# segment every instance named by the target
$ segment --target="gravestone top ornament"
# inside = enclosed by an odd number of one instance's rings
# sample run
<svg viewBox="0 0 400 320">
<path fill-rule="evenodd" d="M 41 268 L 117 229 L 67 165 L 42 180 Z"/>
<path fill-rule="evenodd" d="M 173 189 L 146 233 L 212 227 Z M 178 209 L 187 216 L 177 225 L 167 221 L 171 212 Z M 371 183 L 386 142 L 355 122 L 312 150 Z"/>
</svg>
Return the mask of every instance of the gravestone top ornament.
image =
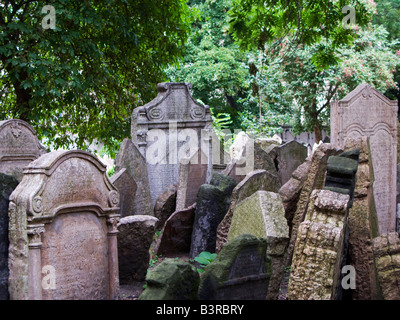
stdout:
<svg viewBox="0 0 400 320">
<path fill-rule="evenodd" d="M 373 188 L 376 206 L 379 230 L 380 234 L 385 234 L 395 230 L 396 218 L 396 186 L 397 142 L 397 114 L 398 108 L 397 101 L 390 100 L 374 88 L 365 83 L 359 86 L 340 101 L 335 101 L 331 103 L 331 141 L 343 149 L 348 139 L 357 139 L 361 137 L 369 137 L 370 141 L 371 156 L 374 169 L 375 179 Z"/>
<path fill-rule="evenodd" d="M 119 220 L 119 193 L 107 177 L 106 166 L 88 152 L 77 150 L 71 151 L 55 151 L 42 156 L 25 167 L 22 181 L 10 196 L 9 213 L 9 236 L 10 242 L 9 259 L 10 277 L 9 284 L 10 298 L 19 300 L 24 299 L 114 299 L 118 293 L 117 224 Z"/>
<path fill-rule="evenodd" d="M 29 124 L 24 121 L 16 119 L 9 120 L 0 121 L 0 172 L 14 176 L 18 181 L 22 181 L 22 168 L 46 152 L 45 148 L 40 144 L 35 131 Z"/>
</svg>

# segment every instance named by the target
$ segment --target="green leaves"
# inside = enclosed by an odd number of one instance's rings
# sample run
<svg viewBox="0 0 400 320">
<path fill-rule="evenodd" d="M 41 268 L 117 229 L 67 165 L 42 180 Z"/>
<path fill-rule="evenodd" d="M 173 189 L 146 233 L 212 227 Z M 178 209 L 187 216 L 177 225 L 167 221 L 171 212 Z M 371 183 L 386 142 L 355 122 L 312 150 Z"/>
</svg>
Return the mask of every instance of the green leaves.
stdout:
<svg viewBox="0 0 400 320">
<path fill-rule="evenodd" d="M 196 257 L 195 256 L 194 261 L 199 262 L 202 268 L 197 268 L 197 271 L 200 273 L 204 272 L 204 268 L 212 262 L 217 256 L 217 254 L 216 253 L 212 253 L 205 251 L 204 251 L 199 254 L 200 255 Z"/>
<path fill-rule="evenodd" d="M 8 99 L 0 99 L 0 116 L 17 117 L 27 121 L 40 133 L 54 143 L 53 147 L 76 147 L 84 149 L 95 139 L 103 141 L 113 150 L 116 142 L 130 136 L 130 118 L 133 108 L 154 98 L 156 84 L 165 80 L 165 67 L 179 59 L 190 28 L 191 14 L 184 0 L 162 0 L 158 1 L 140 0 L 115 1 L 107 0 L 92 0 L 86 1 L 58 0 L 53 3 L 56 13 L 56 30 L 42 30 L 41 21 L 45 15 L 41 13 L 42 6 L 49 4 L 45 1 L 10 2 L 0 14 L 0 65 L 2 76 L 0 91 L 7 91 Z"/>
</svg>

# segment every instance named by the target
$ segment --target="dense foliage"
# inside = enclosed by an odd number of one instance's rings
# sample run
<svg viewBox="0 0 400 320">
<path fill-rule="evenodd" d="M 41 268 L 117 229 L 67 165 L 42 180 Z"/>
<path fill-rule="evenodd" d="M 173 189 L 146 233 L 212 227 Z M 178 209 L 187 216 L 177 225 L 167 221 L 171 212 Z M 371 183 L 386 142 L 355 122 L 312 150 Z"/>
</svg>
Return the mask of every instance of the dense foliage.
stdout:
<svg viewBox="0 0 400 320">
<path fill-rule="evenodd" d="M 189 32 L 191 15 L 184 0 L 127 0 L 123 1 L 103 0 L 87 0 L 83 1 L 67 0 L 51 1 L 55 11 L 55 29 L 42 29 L 42 21 L 47 15 L 41 11 L 48 1 L 17 0 L 7 0 L 0 3 L 0 119 L 9 118 L 20 118 L 32 124 L 41 138 L 50 138 L 55 147 L 67 147 L 74 144 L 82 149 L 95 138 L 104 142 L 109 146 L 113 146 L 113 141 L 120 140 L 129 135 L 130 127 L 129 121 L 133 108 L 153 98 L 156 84 L 166 79 L 164 71 L 167 65 L 174 63 L 181 54 Z"/>
</svg>

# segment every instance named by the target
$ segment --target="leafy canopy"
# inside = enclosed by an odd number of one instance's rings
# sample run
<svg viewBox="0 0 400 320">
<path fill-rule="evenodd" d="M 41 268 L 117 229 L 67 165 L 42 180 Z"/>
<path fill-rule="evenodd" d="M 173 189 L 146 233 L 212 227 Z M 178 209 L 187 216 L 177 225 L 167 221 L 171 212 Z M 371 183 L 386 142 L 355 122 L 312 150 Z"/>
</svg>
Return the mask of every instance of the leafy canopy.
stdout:
<svg viewBox="0 0 400 320">
<path fill-rule="evenodd" d="M 134 107 L 153 98 L 156 84 L 166 79 L 164 69 L 169 63 L 175 63 L 182 54 L 182 48 L 188 36 L 192 15 L 184 0 L 124 0 L 120 1 L 108 0 L 52 0 L 56 15 L 56 26 L 55 30 L 42 28 L 42 19 L 46 16 L 40 11 L 49 1 L 15 0 L 4 0 L 0 4 L 0 119 L 11 118 L 19 118 L 28 121 L 37 131 L 40 138 L 47 138 L 55 148 L 74 145 L 83 149 L 95 138 L 112 147 L 116 140 L 129 136 L 130 124 L 130 115 Z"/>
</svg>

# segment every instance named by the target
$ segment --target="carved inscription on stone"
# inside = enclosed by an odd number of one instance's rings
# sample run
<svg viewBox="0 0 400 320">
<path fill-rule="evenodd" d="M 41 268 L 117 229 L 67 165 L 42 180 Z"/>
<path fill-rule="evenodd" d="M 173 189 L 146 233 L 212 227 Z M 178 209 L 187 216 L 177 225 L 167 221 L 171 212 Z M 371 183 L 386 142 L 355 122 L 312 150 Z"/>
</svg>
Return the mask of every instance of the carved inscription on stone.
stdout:
<svg viewBox="0 0 400 320">
<path fill-rule="evenodd" d="M 46 226 L 46 231 L 42 237 L 43 244 L 42 249 L 42 266 L 52 266 L 54 286 L 42 290 L 44 300 L 63 299 L 77 299 L 81 300 L 86 299 L 94 300 L 107 299 L 107 292 L 108 272 L 106 228 L 104 221 L 100 221 L 93 213 L 81 212 L 83 213 L 61 214 L 54 219 L 53 223 Z"/>
</svg>

